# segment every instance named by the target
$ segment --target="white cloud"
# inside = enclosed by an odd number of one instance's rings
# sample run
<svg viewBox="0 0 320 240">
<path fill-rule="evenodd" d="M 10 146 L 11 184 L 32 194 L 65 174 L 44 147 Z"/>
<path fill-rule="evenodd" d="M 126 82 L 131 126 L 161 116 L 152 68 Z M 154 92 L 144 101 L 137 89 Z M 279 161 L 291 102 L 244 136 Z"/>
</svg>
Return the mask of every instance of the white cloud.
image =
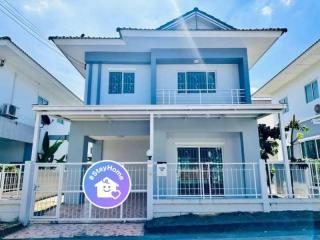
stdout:
<svg viewBox="0 0 320 240">
<path fill-rule="evenodd" d="M 281 0 L 284 5 L 289 6 L 292 4 L 292 0 Z"/>
<path fill-rule="evenodd" d="M 42 0 L 35 2 L 31 3 L 27 3 L 23 5 L 24 10 L 28 11 L 29 12 L 34 12 L 40 14 L 44 13 L 49 7 L 48 1 L 44 0 Z"/>
<path fill-rule="evenodd" d="M 266 6 L 261 9 L 261 13 L 266 16 L 270 16 L 272 13 L 273 9 L 269 6 Z"/>
<path fill-rule="evenodd" d="M 34 0 L 32 1 L 28 1 L 23 5 L 23 9 L 28 12 L 30 12 L 38 14 L 42 14 L 48 11 L 49 10 L 54 10 L 65 11 L 67 7 L 66 8 L 66 4 L 62 1 L 60 0 Z"/>
</svg>

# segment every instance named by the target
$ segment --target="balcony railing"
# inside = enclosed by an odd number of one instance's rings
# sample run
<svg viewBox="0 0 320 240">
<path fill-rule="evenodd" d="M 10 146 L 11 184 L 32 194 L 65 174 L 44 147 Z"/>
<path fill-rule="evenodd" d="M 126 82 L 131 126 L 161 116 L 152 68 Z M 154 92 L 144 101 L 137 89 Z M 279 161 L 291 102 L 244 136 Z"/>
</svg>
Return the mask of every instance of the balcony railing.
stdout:
<svg viewBox="0 0 320 240">
<path fill-rule="evenodd" d="M 185 90 L 177 89 L 157 89 L 157 104 L 241 104 L 246 103 L 245 98 L 245 89 L 230 89 L 226 90 L 220 89 L 189 89 Z"/>
</svg>

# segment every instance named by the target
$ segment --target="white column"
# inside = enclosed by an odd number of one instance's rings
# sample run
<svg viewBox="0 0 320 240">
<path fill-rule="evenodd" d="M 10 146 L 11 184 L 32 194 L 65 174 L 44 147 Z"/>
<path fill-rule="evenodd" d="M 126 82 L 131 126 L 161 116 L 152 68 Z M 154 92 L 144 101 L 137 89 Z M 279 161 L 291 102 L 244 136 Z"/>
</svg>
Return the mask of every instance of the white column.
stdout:
<svg viewBox="0 0 320 240">
<path fill-rule="evenodd" d="M 33 142 L 32 147 L 31 161 L 34 162 L 36 162 L 37 158 L 38 148 L 40 132 L 41 116 L 41 114 L 37 112 L 36 115 L 35 123 L 34 128 Z"/>
<path fill-rule="evenodd" d="M 153 218 L 153 166 L 154 146 L 154 114 L 150 114 L 150 128 L 149 150 L 152 157 L 151 158 L 147 163 L 147 218 L 148 220 Z"/>
<path fill-rule="evenodd" d="M 288 156 L 286 140 L 284 125 L 282 118 L 282 113 L 278 113 L 279 128 L 281 137 L 281 144 L 283 156 L 283 160 L 285 169 L 286 177 L 287 189 L 288 197 L 291 198 L 293 197 L 292 189 L 291 176 L 290 166 Z"/>
<path fill-rule="evenodd" d="M 20 207 L 19 218 L 19 222 L 25 226 L 29 223 L 30 217 L 33 213 L 33 205 L 32 207 L 35 192 L 34 191 L 34 182 L 35 166 L 34 162 L 27 161 L 25 164 L 23 179 L 22 191 L 21 194 Z"/>
<path fill-rule="evenodd" d="M 261 194 L 263 206 L 264 212 L 270 212 L 270 206 L 268 192 L 267 182 L 266 167 L 265 162 L 262 160 L 260 160 L 259 163 L 259 172 L 260 178 Z M 270 185 L 271 183 L 271 178 L 270 180 Z"/>
</svg>

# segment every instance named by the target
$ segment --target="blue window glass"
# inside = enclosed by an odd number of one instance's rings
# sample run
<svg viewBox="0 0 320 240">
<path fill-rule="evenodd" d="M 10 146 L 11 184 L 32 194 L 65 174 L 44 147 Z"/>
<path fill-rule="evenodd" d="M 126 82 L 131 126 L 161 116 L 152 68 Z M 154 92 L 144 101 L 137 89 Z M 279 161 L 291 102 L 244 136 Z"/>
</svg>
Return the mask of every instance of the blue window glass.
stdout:
<svg viewBox="0 0 320 240">
<path fill-rule="evenodd" d="M 208 92 L 210 93 L 214 93 L 216 92 L 215 88 L 216 90 L 215 74 L 215 72 L 208 72 L 207 74 L 208 88 Z"/>
<path fill-rule="evenodd" d="M 215 72 L 178 72 L 178 93 L 215 93 L 216 91 L 216 77 Z"/>
<path fill-rule="evenodd" d="M 48 105 L 49 104 L 48 100 L 47 100 L 44 98 L 40 96 L 38 96 L 38 102 L 37 100 L 38 104 L 39 105 Z"/>
<path fill-rule="evenodd" d="M 207 88 L 206 73 L 204 72 L 187 72 L 187 88 L 189 93 L 199 93 L 201 89 L 202 91 L 200 92 L 207 92 Z"/>
<path fill-rule="evenodd" d="M 314 99 L 315 99 L 319 98 L 319 94 L 318 83 L 317 81 L 314 81 L 312 84 L 313 95 Z"/>
<path fill-rule="evenodd" d="M 124 73 L 123 76 L 123 93 L 134 93 L 134 84 L 135 78 L 134 73 Z"/>
<path fill-rule="evenodd" d="M 319 82 L 315 81 L 314 82 L 307 84 L 305 87 L 306 102 L 308 103 L 318 98 L 319 98 L 319 94 L 318 83 Z"/>
<path fill-rule="evenodd" d="M 109 75 L 109 94 L 118 94 L 122 93 L 122 72 L 110 72 Z"/>
<path fill-rule="evenodd" d="M 183 72 L 179 72 L 178 75 L 178 93 L 185 93 L 186 89 L 186 82 L 185 73 Z"/>
</svg>

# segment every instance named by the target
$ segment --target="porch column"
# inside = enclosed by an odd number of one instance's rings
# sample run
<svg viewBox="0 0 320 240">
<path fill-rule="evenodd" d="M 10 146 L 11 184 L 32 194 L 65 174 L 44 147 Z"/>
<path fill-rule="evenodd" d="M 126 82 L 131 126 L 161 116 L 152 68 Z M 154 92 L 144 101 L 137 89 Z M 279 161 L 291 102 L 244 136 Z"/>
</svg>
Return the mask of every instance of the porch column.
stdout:
<svg viewBox="0 0 320 240">
<path fill-rule="evenodd" d="M 41 115 L 41 113 L 37 112 L 36 115 L 34 129 L 33 141 L 31 157 L 31 162 L 36 162 L 37 158 L 38 149 L 40 133 Z"/>
<path fill-rule="evenodd" d="M 287 188 L 288 198 L 292 198 L 293 197 L 292 188 L 291 176 L 290 165 L 288 157 L 287 147 L 286 140 L 284 125 L 282 117 L 282 113 L 278 113 L 279 128 L 281 137 L 281 144 L 283 155 L 283 160 L 285 169 L 286 177 Z"/>
<path fill-rule="evenodd" d="M 153 166 L 154 146 L 154 115 L 152 112 L 150 115 L 150 124 L 149 148 L 150 153 L 151 157 L 147 162 L 147 218 L 148 220 L 153 218 Z"/>
</svg>

